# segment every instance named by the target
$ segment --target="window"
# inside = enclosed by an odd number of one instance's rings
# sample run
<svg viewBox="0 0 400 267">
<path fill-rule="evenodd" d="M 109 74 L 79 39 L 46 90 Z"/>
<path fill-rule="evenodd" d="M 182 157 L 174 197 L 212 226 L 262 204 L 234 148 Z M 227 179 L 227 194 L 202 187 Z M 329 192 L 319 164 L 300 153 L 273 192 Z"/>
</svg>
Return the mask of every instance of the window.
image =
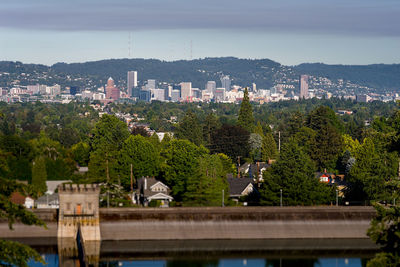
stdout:
<svg viewBox="0 0 400 267">
<path fill-rule="evenodd" d="M 90 201 L 88 204 L 88 210 L 91 210 L 92 208 L 92 203 Z"/>
<path fill-rule="evenodd" d="M 70 210 L 71 206 L 71 203 L 67 203 L 66 206 L 66 210 Z"/>
</svg>

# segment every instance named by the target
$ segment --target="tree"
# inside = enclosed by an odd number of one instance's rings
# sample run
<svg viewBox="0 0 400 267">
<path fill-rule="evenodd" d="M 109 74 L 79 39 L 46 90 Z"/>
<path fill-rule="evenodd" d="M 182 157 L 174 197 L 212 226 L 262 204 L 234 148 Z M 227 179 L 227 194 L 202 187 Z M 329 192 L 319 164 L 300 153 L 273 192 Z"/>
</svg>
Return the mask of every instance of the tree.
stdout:
<svg viewBox="0 0 400 267">
<path fill-rule="evenodd" d="M 194 175 L 189 176 L 187 182 L 187 188 L 184 194 L 184 202 L 186 205 L 213 206 L 220 206 L 222 203 L 222 190 L 224 190 L 224 202 L 227 203 L 229 195 L 228 190 L 228 186 L 226 178 L 227 173 L 218 155 L 206 155 L 199 157 Z"/>
<path fill-rule="evenodd" d="M 276 159 L 278 155 L 277 147 L 274 139 L 271 132 L 268 132 L 263 136 L 262 140 L 261 153 L 262 161 L 266 162 L 271 159 Z"/>
<path fill-rule="evenodd" d="M 9 180 L 0 177 L 0 218 L 6 218 L 9 224 L 9 228 L 12 229 L 13 223 L 17 220 L 25 224 L 46 227 L 43 221 L 39 220 L 34 214 L 21 205 L 13 204 L 10 200 L 11 194 L 15 192 L 19 192 L 24 195 L 27 195 L 27 192 L 30 191 L 29 186 Z M 21 244 L 21 243 L 0 239 L 0 262 L 5 265 L 7 264 L 11 265 L 24 267 L 27 266 L 27 262 L 32 259 L 38 262 L 45 263 L 40 254 L 28 246 Z"/>
<path fill-rule="evenodd" d="M 182 120 L 178 125 L 175 131 L 176 138 L 181 139 L 186 139 L 195 144 L 198 145 L 202 144 L 202 130 L 197 117 L 189 108 Z"/>
<path fill-rule="evenodd" d="M 120 178 L 119 176 L 119 165 L 117 161 L 119 153 L 122 147 L 124 142 L 130 135 L 126 124 L 118 119 L 117 117 L 109 115 L 103 115 L 92 131 L 91 144 L 92 151 L 90 155 L 89 168 L 89 177 L 91 177 L 93 181 L 102 182 L 107 181 L 108 184 L 111 181 L 115 181 Z"/>
<path fill-rule="evenodd" d="M 46 163 L 44 158 L 39 156 L 40 157 L 35 158 L 32 169 L 32 185 L 36 188 L 40 195 L 45 193 L 47 190 L 46 182 L 47 180 Z"/>
<path fill-rule="evenodd" d="M 374 242 L 380 246 L 383 252 L 377 254 L 373 259 L 368 262 L 368 267 L 374 267 L 387 266 L 394 267 L 400 265 L 400 206 L 396 206 L 384 207 L 378 204 L 373 205 L 377 211 L 377 216 L 371 221 L 371 225 L 367 233 L 368 235 Z"/>
<path fill-rule="evenodd" d="M 260 135 L 256 133 L 251 133 L 249 139 L 250 153 L 250 157 L 252 162 L 261 160 L 261 154 L 263 137 Z"/>
<path fill-rule="evenodd" d="M 150 137 L 150 134 L 149 133 L 144 126 L 136 126 L 132 128 L 131 133 L 133 135 L 142 135 L 144 137 Z"/>
<path fill-rule="evenodd" d="M 263 178 L 265 182 L 263 183 L 261 191 L 261 204 L 268 205 L 278 205 L 280 201 L 280 191 L 282 188 L 283 199 L 284 205 L 304 205 L 327 204 L 334 200 L 334 190 L 326 185 L 319 182 L 314 173 L 315 167 L 308 155 L 297 144 L 292 138 L 290 141 L 282 146 L 282 150 L 279 159 L 273 164 L 271 168 L 264 172 Z"/>
<path fill-rule="evenodd" d="M 171 187 L 172 191 L 172 195 L 177 202 L 182 201 L 184 193 L 186 192 L 188 179 L 196 175 L 196 171 L 198 167 L 198 158 L 208 153 L 208 150 L 201 146 L 199 147 L 187 140 L 173 139 L 162 152 L 162 156 L 164 157 L 165 161 L 165 165 L 163 165 L 163 171 L 165 175 L 166 183 Z"/>
<path fill-rule="evenodd" d="M 349 191 L 346 196 L 350 199 L 360 201 L 373 200 L 383 200 L 388 199 L 385 188 L 385 183 L 395 178 L 397 174 L 398 164 L 397 154 L 393 153 L 383 152 L 378 155 L 373 141 L 368 138 L 366 138 L 363 143 L 357 151 L 355 157 L 355 162 L 352 166 L 347 177 L 346 178 L 350 184 Z"/>
<path fill-rule="evenodd" d="M 223 125 L 220 129 L 216 130 L 212 135 L 212 144 L 209 150 L 213 153 L 223 153 L 227 155 L 234 160 L 239 156 L 243 158 L 248 157 L 250 149 L 249 145 L 249 141 L 250 133 L 246 130 L 239 126 L 227 125 Z"/>
<path fill-rule="evenodd" d="M 71 147 L 71 151 L 73 159 L 80 165 L 78 166 L 87 166 L 89 161 L 90 153 L 90 147 L 87 143 L 83 142 L 79 142 Z"/>
<path fill-rule="evenodd" d="M 203 139 L 206 146 L 210 146 L 212 142 L 212 136 L 213 132 L 217 130 L 220 126 L 220 124 L 217 118 L 213 113 L 209 113 L 205 119 L 205 121 L 203 127 Z"/>
<path fill-rule="evenodd" d="M 160 164 L 159 153 L 152 143 L 146 138 L 140 135 L 135 136 L 131 135 L 124 143 L 119 157 L 119 161 L 121 165 L 121 173 L 122 183 L 125 188 L 129 188 L 130 184 L 130 177 L 131 163 L 132 165 L 133 176 L 137 179 L 143 176 L 157 176 L 160 168 Z"/>
<path fill-rule="evenodd" d="M 254 122 L 253 112 L 251 104 L 249 100 L 248 92 L 247 88 L 245 88 L 243 100 L 242 101 L 240 107 L 238 119 L 238 125 L 250 132 L 252 132 L 254 128 Z"/>
</svg>

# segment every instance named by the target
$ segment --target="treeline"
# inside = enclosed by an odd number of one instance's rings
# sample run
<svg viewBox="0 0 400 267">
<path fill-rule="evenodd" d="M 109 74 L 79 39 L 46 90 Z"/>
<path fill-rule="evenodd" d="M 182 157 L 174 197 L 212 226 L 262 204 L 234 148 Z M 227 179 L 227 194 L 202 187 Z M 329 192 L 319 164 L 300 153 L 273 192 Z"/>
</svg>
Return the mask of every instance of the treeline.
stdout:
<svg viewBox="0 0 400 267">
<path fill-rule="evenodd" d="M 227 174 L 237 175 L 236 163 L 275 162 L 263 173 L 263 179 L 255 181 L 259 191 L 256 202 L 263 205 L 279 205 L 281 190 L 284 205 L 331 204 L 335 199 L 335 187 L 319 183 L 314 173 L 325 171 L 344 175 L 347 186 L 343 200 L 363 204 L 376 200 L 390 202 L 399 195 L 399 186 L 397 178 L 400 125 L 400 116 L 395 104 L 377 102 L 362 104 L 340 99 L 282 102 L 256 106 L 250 103 L 247 92 L 241 105 L 225 104 L 195 104 L 161 103 L 126 105 L 110 104 L 104 111 L 135 113 L 145 118 L 145 122 L 154 125 L 159 122 L 158 130 L 170 132 L 161 142 L 156 135 L 150 136 L 140 126 L 129 130 L 126 123 L 111 115 L 103 115 L 100 119 L 97 111 L 87 103 L 53 104 L 0 104 L 0 155 L 1 159 L 0 175 L 11 179 L 27 180 L 45 193 L 44 180 L 70 180 L 83 183 L 95 182 L 109 184 L 119 184 L 128 192 L 131 188 L 130 171 L 132 166 L 134 179 L 144 176 L 153 176 L 163 181 L 171 188 L 174 199 L 183 205 L 216 205 L 220 203 L 222 190 L 228 193 Z M 89 166 L 89 172 L 85 175 L 77 174 L 78 166 Z M 354 114 L 340 116 L 334 113 L 340 109 L 347 109 Z M 176 124 L 168 120 L 177 114 L 178 120 Z"/>
</svg>

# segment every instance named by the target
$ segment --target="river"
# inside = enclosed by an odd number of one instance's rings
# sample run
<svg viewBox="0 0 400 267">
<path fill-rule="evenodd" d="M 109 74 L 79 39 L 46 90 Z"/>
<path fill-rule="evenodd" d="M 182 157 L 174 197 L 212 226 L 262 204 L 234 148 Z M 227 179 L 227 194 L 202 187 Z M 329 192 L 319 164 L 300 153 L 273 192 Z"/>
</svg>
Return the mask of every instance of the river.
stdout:
<svg viewBox="0 0 400 267">
<path fill-rule="evenodd" d="M 300 239 L 288 240 L 228 240 L 148 241 L 103 241 L 100 246 L 100 254 L 94 262 L 94 266 L 157 266 L 181 267 L 186 266 L 203 267 L 225 267 L 229 266 L 236 267 L 242 266 L 255 267 L 274 267 L 283 266 L 310 267 L 314 266 L 325 267 L 332 267 L 341 266 L 352 267 L 365 266 L 368 259 L 372 258 L 377 251 L 377 247 L 368 239 Z M 38 251 L 48 264 L 44 265 L 30 261 L 29 266 L 84 266 L 85 262 L 77 255 L 60 255 L 60 249 L 57 245 L 57 240 L 51 239 L 24 239 L 19 241 L 30 245 Z"/>
</svg>

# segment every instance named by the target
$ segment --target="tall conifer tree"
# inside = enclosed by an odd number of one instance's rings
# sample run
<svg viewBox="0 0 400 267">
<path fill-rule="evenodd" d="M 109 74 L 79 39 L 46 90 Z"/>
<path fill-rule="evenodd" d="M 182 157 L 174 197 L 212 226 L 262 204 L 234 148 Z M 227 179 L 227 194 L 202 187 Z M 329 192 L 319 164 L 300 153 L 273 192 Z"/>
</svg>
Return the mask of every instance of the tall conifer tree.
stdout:
<svg viewBox="0 0 400 267">
<path fill-rule="evenodd" d="M 238 119 L 238 125 L 250 132 L 252 132 L 254 128 L 254 124 L 255 120 L 254 120 L 252 108 L 251 104 L 249 100 L 248 92 L 247 88 L 245 88 L 243 100 L 240 107 Z"/>
</svg>

